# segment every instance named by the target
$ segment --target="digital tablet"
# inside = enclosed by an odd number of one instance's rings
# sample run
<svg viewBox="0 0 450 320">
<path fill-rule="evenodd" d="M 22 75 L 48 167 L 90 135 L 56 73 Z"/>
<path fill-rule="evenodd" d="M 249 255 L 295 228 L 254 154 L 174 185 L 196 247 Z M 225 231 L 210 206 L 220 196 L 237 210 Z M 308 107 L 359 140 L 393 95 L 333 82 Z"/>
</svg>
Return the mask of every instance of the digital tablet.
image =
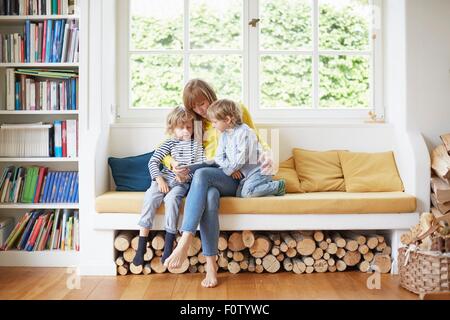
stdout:
<svg viewBox="0 0 450 320">
<path fill-rule="evenodd" d="M 213 161 L 215 160 L 209 160 L 211 161 L 200 162 L 187 165 L 179 165 L 178 168 L 182 169 L 187 168 L 192 173 L 196 170 L 201 168 L 208 167 L 218 167 L 218 165 Z"/>
</svg>

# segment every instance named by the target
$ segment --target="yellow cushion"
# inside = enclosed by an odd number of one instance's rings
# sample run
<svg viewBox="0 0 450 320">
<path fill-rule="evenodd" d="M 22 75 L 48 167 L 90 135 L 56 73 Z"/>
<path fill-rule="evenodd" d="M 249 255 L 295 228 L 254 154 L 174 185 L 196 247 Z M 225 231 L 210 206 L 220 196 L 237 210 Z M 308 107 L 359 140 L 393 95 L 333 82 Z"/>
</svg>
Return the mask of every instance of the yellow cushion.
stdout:
<svg viewBox="0 0 450 320">
<path fill-rule="evenodd" d="M 338 151 L 313 151 L 295 148 L 293 151 L 295 162 L 295 167 L 300 183 L 301 189 L 305 192 L 345 191 L 345 186 L 343 174 L 339 158 Z"/>
<path fill-rule="evenodd" d="M 341 162 L 344 174 L 346 190 L 348 192 L 386 192 L 403 191 L 404 189 L 402 182 L 397 169 L 393 152 L 389 151 L 390 152 L 374 153 L 338 152 Z"/>
<path fill-rule="evenodd" d="M 330 192 L 319 192 L 317 193 L 306 193 L 286 194 L 285 196 L 277 197 L 246 198 L 226 197 L 220 198 L 220 214 L 334 214 L 357 213 L 363 214 L 370 213 L 399 213 L 414 212 L 416 209 L 416 201 L 415 197 L 402 192 L 362 193 Z M 100 213 L 127 213 L 140 214 L 143 202 L 145 192 L 121 192 L 111 191 L 96 198 L 96 211 Z M 163 206 L 157 211 L 160 214 L 164 213 Z M 180 212 L 184 210 L 182 205 Z"/>
<path fill-rule="evenodd" d="M 277 180 L 284 179 L 286 183 L 286 193 L 297 193 L 302 192 L 300 186 L 300 182 L 298 178 L 297 173 L 295 170 L 294 159 L 292 157 L 285 161 L 280 163 L 278 172 L 273 178 L 273 180 Z"/>
</svg>

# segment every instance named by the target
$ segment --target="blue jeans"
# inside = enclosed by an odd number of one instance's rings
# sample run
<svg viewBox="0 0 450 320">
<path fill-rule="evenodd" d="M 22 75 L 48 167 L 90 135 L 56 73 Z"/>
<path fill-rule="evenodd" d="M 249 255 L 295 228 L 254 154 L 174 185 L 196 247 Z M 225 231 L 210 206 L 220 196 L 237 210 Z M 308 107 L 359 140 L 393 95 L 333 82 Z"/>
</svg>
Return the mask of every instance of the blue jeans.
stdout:
<svg viewBox="0 0 450 320">
<path fill-rule="evenodd" d="M 208 167 L 199 169 L 195 171 L 187 197 L 185 202 L 184 215 L 181 231 L 195 234 L 200 223 L 200 232 L 202 243 L 203 256 L 214 256 L 218 254 L 219 223 L 218 212 L 220 200 L 220 196 L 235 196 L 239 181 L 225 174 L 221 169 Z"/>
<path fill-rule="evenodd" d="M 236 196 L 244 198 L 257 197 L 261 197 L 273 195 L 277 195 L 279 186 L 279 181 L 272 181 L 272 175 L 262 175 L 260 169 L 257 169 L 249 174 L 248 176 L 241 180 L 238 188 Z"/>
</svg>

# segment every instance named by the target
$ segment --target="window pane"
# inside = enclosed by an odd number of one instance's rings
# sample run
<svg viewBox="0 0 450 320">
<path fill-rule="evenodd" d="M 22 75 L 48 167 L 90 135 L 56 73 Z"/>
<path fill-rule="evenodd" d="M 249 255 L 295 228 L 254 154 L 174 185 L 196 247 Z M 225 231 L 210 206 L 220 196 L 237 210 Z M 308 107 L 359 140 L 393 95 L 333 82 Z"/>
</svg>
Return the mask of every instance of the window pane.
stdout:
<svg viewBox="0 0 450 320">
<path fill-rule="evenodd" d="M 169 49 L 182 49 L 183 41 L 183 0 L 166 0 L 162 3 L 160 0 L 130 0 L 130 37 L 131 39 L 130 46 L 132 50 Z"/>
<path fill-rule="evenodd" d="M 260 25 L 260 46 L 262 49 L 283 50 L 306 48 L 312 47 L 312 8 L 310 0 L 280 0 L 276 1 L 270 0 L 260 0 L 260 16 L 261 20 Z"/>
<path fill-rule="evenodd" d="M 261 67 L 260 76 L 260 103 L 262 107 L 312 107 L 312 58 L 308 56 L 290 55 L 265 55 L 261 57 L 260 69 Z"/>
<path fill-rule="evenodd" d="M 132 55 L 130 64 L 131 78 L 131 104 L 133 108 L 146 107 L 172 107 L 182 104 L 181 98 L 181 94 L 183 86 L 183 60 L 182 56 L 174 55 Z"/>
<path fill-rule="evenodd" d="M 369 0 L 319 0 L 319 45 L 321 49 L 334 50 L 370 50 L 369 33 L 371 21 L 371 10 L 369 4 Z"/>
<path fill-rule="evenodd" d="M 320 77 L 320 107 L 324 108 L 335 107 L 362 108 L 368 108 L 370 105 L 370 79 L 369 75 L 370 69 L 370 61 L 368 57 L 354 56 L 321 56 L 319 69 Z"/>
<path fill-rule="evenodd" d="M 191 48 L 196 49 L 242 49 L 242 24 L 243 0 L 190 0 L 190 23 L 189 27 L 190 31 L 190 40 Z"/>
<path fill-rule="evenodd" d="M 237 101 L 242 101 L 242 55 L 191 55 L 190 60 L 190 78 L 201 78 L 213 85 L 219 99 L 222 98 L 228 98 Z"/>
</svg>

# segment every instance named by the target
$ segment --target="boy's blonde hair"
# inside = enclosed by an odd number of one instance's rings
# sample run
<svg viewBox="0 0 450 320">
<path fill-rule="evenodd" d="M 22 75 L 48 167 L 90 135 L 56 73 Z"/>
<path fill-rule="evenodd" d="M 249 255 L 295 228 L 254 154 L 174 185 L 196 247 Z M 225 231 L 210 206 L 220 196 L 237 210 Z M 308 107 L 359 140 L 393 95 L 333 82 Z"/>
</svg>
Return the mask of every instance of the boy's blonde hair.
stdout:
<svg viewBox="0 0 450 320">
<path fill-rule="evenodd" d="M 180 127 L 189 122 L 193 124 L 194 116 L 191 112 L 184 107 L 182 106 L 177 106 L 168 114 L 166 124 L 166 132 L 171 135 L 173 135 L 174 131 L 175 128 Z"/>
<path fill-rule="evenodd" d="M 234 101 L 226 99 L 222 99 L 216 101 L 210 105 L 207 111 L 207 115 L 210 120 L 214 119 L 218 120 L 225 121 L 228 115 L 231 119 L 231 125 L 234 127 L 242 124 L 242 110 Z"/>
<path fill-rule="evenodd" d="M 184 88 L 183 93 L 183 101 L 184 105 L 188 110 L 193 111 L 194 103 L 200 99 L 204 98 L 208 100 L 210 104 L 211 104 L 217 100 L 217 96 L 214 90 L 211 85 L 210 85 L 205 81 L 201 79 L 192 79 L 187 82 Z"/>
</svg>

